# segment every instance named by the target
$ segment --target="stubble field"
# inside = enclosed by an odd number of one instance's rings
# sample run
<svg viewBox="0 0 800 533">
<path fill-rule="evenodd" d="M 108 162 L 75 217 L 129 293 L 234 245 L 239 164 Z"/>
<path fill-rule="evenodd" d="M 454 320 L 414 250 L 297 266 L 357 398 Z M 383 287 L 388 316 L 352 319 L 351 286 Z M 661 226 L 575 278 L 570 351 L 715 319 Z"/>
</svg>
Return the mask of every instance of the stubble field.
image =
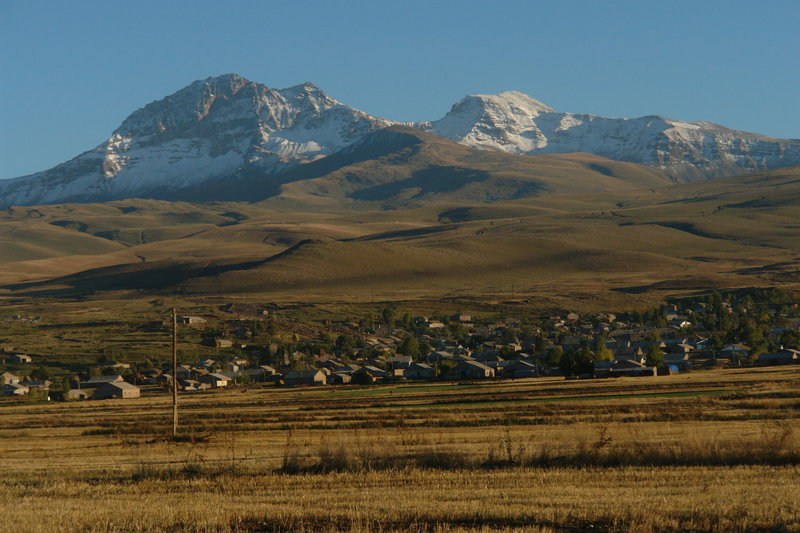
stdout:
<svg viewBox="0 0 800 533">
<path fill-rule="evenodd" d="M 797 431 L 800 402 L 800 368 L 783 368 L 704 371 L 654 378 L 578 381 L 551 378 L 467 384 L 438 383 L 284 389 L 269 386 L 181 395 L 180 441 L 165 438 L 172 420 L 168 394 L 148 389 L 140 400 L 4 405 L 0 444 L 4 475 L 0 487 L 0 509 L 27 531 L 749 531 L 800 531 L 800 442 Z"/>
</svg>

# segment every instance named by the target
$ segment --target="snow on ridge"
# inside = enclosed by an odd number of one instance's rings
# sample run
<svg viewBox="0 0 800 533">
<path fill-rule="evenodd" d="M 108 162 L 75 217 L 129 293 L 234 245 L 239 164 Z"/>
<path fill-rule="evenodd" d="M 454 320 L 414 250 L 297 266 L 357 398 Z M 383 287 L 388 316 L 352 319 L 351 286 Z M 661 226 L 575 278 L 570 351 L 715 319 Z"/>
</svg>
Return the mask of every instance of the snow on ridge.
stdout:
<svg viewBox="0 0 800 533">
<path fill-rule="evenodd" d="M 411 126 L 475 148 L 521 154 L 587 152 L 619 160 L 640 163 L 660 168 L 680 179 L 697 179 L 800 164 L 800 141 L 778 139 L 732 130 L 712 123 L 680 121 L 653 115 L 635 118 L 617 118 L 559 112 L 520 91 L 469 95 L 454 104 L 444 117 L 433 122 L 404 123 L 378 118 L 343 104 L 309 81 L 283 89 L 274 89 L 231 73 L 199 80 L 162 99 L 145 105 L 128 116 L 106 141 L 99 146 L 49 170 L 0 183 L 0 205 L 102 200 L 128 195 L 165 193 L 230 176 L 256 165 L 260 173 L 275 173 L 300 163 L 324 157 L 354 144 L 373 132 L 394 125 Z"/>
</svg>

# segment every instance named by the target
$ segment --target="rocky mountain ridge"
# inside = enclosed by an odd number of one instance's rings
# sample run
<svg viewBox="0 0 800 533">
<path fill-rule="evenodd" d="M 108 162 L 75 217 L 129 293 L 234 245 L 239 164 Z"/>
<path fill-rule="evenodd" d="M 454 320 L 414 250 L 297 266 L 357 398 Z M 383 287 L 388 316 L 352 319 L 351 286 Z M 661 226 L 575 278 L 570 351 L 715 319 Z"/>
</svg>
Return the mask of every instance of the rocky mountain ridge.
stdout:
<svg viewBox="0 0 800 533">
<path fill-rule="evenodd" d="M 284 173 L 293 172 L 302 165 L 336 153 L 377 130 L 402 123 L 375 117 L 334 100 L 311 82 L 279 90 L 249 81 L 233 73 L 195 82 L 173 94 L 133 112 L 101 145 L 49 170 L 0 182 L 0 206 L 99 201 L 133 197 L 169 198 L 179 191 L 234 178 L 240 187 L 249 176 L 272 176 L 277 184 Z M 800 141 L 776 139 L 732 130 L 709 123 L 676 121 L 656 116 L 622 119 L 583 114 L 560 113 L 522 93 L 512 91 L 493 95 L 470 95 L 458 102 L 441 120 L 408 125 L 458 142 L 469 147 L 518 154 L 548 154 L 587 152 L 612 159 L 650 165 L 681 181 L 740 174 L 800 164 Z"/>
</svg>

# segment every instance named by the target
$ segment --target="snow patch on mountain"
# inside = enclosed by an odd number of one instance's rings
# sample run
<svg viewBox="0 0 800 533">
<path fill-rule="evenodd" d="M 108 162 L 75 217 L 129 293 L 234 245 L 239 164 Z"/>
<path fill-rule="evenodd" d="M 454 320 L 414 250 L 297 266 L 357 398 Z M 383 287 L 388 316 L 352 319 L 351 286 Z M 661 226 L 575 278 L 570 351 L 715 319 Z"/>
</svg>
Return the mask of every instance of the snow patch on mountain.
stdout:
<svg viewBox="0 0 800 533">
<path fill-rule="evenodd" d="M 296 164 L 334 153 L 371 132 L 389 126 L 395 122 L 373 117 L 345 105 L 329 96 L 311 82 L 279 90 L 254 83 L 234 73 L 195 82 L 177 92 L 132 113 L 106 141 L 96 148 L 50 170 L 0 183 L 0 206 L 69 201 L 100 201 L 155 192 L 162 194 L 254 169 L 263 174 L 276 174 Z"/>
<path fill-rule="evenodd" d="M 586 152 L 617 160 L 645 164 L 661 169 L 679 180 L 693 180 L 796 165 L 800 165 L 800 140 L 784 140 L 736 131 L 710 123 L 678 121 L 655 116 L 626 119 L 559 112 L 521 92 L 510 91 L 492 95 L 470 95 L 455 104 L 444 117 L 436 121 L 411 124 L 377 118 L 338 102 L 311 82 L 276 90 L 233 74 L 198 80 L 173 94 L 135 111 L 99 146 L 47 171 L 0 182 L 0 205 L 100 201 L 136 196 L 169 197 L 173 192 L 230 177 L 278 175 L 296 165 L 326 157 L 356 143 L 373 132 L 396 124 L 413 126 L 475 148 L 521 154 L 544 154 Z"/>
<path fill-rule="evenodd" d="M 687 180 L 730 175 L 800 164 L 800 142 L 778 139 L 731 130 L 711 123 L 678 121 L 656 116 L 648 116 L 630 119 L 605 117 L 587 114 L 561 113 L 521 93 L 505 92 L 494 95 L 469 95 L 454 105 L 444 118 L 421 126 L 428 131 L 475 148 L 497 150 L 521 154 L 547 154 L 577 152 L 587 152 L 618 160 L 644 164 L 660 168 L 677 179 Z"/>
</svg>

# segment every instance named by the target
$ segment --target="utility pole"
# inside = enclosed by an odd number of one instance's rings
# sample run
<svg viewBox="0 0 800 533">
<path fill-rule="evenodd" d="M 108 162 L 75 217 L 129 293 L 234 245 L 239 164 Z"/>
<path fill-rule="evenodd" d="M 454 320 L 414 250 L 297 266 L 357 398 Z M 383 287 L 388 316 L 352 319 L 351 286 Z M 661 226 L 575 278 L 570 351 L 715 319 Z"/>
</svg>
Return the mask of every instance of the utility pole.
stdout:
<svg viewBox="0 0 800 533">
<path fill-rule="evenodd" d="M 177 391 L 178 389 L 177 374 L 177 319 L 176 310 L 173 306 L 172 311 L 172 400 L 173 412 L 172 435 L 173 439 L 177 437 L 178 419 Z"/>
</svg>

